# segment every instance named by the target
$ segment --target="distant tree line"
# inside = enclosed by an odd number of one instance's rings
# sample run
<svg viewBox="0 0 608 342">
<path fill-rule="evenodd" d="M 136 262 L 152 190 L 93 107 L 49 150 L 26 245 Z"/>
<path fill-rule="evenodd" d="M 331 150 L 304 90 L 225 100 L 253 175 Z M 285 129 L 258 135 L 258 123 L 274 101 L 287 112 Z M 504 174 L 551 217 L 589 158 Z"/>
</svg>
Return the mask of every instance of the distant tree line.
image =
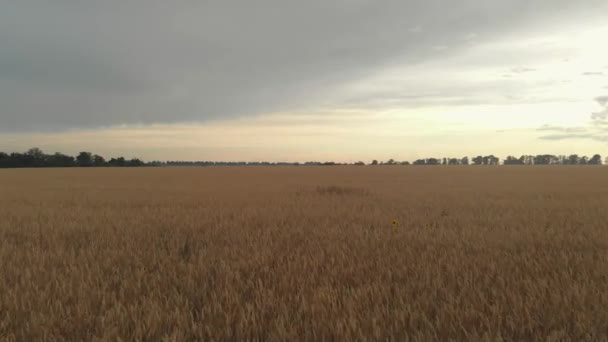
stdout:
<svg viewBox="0 0 608 342">
<path fill-rule="evenodd" d="M 0 152 L 0 168 L 55 167 L 130 167 L 153 166 L 298 166 L 302 165 L 309 166 L 358 165 L 368 165 L 362 161 L 351 163 L 339 163 L 331 161 L 322 162 L 310 161 L 302 163 L 296 162 L 225 162 L 203 161 L 154 161 L 146 163 L 137 158 L 127 159 L 123 157 L 118 157 L 107 160 L 102 156 L 88 152 L 81 152 L 76 156 L 71 156 L 61 153 L 47 154 L 38 148 L 31 148 L 25 153 L 9 153 Z M 502 161 L 504 165 L 603 165 L 602 158 L 598 153 L 590 157 L 573 154 L 568 156 L 543 154 L 544 155 L 523 155 L 519 157 L 509 156 Z M 384 161 L 373 160 L 369 165 L 497 165 L 501 164 L 501 160 L 494 155 L 484 156 L 454 158 L 450 157 L 418 159 L 411 163 L 407 161 L 398 161 L 391 159 Z M 608 157 L 605 162 L 608 164 Z"/>
<path fill-rule="evenodd" d="M 547 155 L 523 155 L 518 158 L 509 155 L 504 161 L 505 165 L 602 165 L 602 158 L 599 154 L 595 154 L 593 157 L 589 158 L 586 156 L 580 156 L 575 154 L 568 156 L 560 155 L 558 156 L 545 154 Z M 608 158 L 606 160 L 608 164 Z"/>
<path fill-rule="evenodd" d="M 601 165 L 603 164 L 601 155 L 597 154 L 590 158 L 586 156 L 572 155 L 568 156 L 543 154 L 544 155 L 523 155 L 518 158 L 513 156 L 509 156 L 503 160 L 502 164 L 507 165 Z M 501 159 L 493 155 L 488 156 L 479 156 L 469 159 L 468 157 L 456 158 L 428 158 L 415 160 L 412 164 L 415 165 L 501 165 Z M 376 160 L 372 161 L 371 165 L 409 165 L 409 162 L 396 162 L 392 159 L 384 163 L 380 163 Z M 605 162 L 608 164 L 608 157 Z"/>
<path fill-rule="evenodd" d="M 126 159 L 123 157 L 112 158 L 108 160 L 101 156 L 90 152 L 81 152 L 76 156 L 72 156 L 61 153 L 47 154 L 38 148 L 30 148 L 27 152 L 21 153 L 9 153 L 0 152 L 0 168 L 22 168 L 61 167 L 104 167 L 108 166 L 115 167 L 138 167 L 147 165 L 138 158 Z"/>
<path fill-rule="evenodd" d="M 351 164 L 347 163 L 339 163 L 331 161 L 325 162 L 320 162 L 310 161 L 302 163 L 298 162 L 243 162 L 245 161 L 237 162 L 195 161 L 170 161 L 164 162 L 158 161 L 154 161 L 147 164 L 158 166 L 298 166 L 302 165 L 307 166 L 322 166 L 345 165 L 359 165 L 358 163 L 363 163 L 362 165 L 366 165 L 363 162 L 359 162 Z"/>
</svg>

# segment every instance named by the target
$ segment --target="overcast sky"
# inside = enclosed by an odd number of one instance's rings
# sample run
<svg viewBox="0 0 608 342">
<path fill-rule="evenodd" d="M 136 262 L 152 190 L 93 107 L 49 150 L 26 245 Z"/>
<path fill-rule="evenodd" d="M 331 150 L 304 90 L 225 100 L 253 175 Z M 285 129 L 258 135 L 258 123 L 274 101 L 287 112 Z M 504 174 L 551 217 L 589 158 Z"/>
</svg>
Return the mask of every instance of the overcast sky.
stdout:
<svg viewBox="0 0 608 342">
<path fill-rule="evenodd" d="M 498 155 L 532 153 L 579 154 L 608 153 L 608 0 L 415 0 L 338 0 L 176 1 L 134 0 L 73 1 L 0 0 L 0 151 L 22 151 L 35 145 L 48 152 L 60 151 L 70 153 L 88 150 L 108 156 L 122 155 L 147 159 L 230 160 L 325 160 L 348 161 L 391 158 L 405 160 L 426 156 L 457 156 L 494 153 Z"/>
</svg>

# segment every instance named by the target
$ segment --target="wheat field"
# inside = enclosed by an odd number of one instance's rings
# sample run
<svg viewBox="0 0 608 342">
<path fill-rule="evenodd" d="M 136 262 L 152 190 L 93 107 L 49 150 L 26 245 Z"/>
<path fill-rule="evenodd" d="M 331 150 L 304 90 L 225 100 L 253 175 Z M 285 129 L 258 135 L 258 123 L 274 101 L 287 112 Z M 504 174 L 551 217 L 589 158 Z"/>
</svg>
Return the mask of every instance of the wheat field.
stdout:
<svg viewBox="0 0 608 342">
<path fill-rule="evenodd" d="M 0 170 L 0 341 L 72 340 L 79 341 L 303 340 L 484 341 L 607 341 L 608 333 L 608 167 L 462 167 L 338 166 L 330 167 L 137 168 L 43 169 Z"/>
</svg>

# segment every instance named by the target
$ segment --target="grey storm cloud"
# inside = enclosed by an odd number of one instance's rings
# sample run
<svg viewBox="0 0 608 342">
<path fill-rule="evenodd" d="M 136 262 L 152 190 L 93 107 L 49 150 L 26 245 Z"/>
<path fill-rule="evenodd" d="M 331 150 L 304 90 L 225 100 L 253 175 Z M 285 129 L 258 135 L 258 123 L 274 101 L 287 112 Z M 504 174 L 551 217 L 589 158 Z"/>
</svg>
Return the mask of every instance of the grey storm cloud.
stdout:
<svg viewBox="0 0 608 342">
<path fill-rule="evenodd" d="M 605 0 L 512 0 L 460 0 L 456 6 L 452 1 L 441 0 L 337 0 L 184 1 L 136 0 L 72 1 L 0 0 L 0 131 L 31 131 L 102 127 L 122 124 L 195 122 L 288 109 L 330 101 L 331 94 L 347 82 L 360 79 L 380 67 L 436 59 L 459 51 L 458 36 L 490 41 L 503 34 L 541 28 L 545 25 L 583 20 L 608 8 Z M 450 48 L 436 50 L 437 45 Z"/>
</svg>

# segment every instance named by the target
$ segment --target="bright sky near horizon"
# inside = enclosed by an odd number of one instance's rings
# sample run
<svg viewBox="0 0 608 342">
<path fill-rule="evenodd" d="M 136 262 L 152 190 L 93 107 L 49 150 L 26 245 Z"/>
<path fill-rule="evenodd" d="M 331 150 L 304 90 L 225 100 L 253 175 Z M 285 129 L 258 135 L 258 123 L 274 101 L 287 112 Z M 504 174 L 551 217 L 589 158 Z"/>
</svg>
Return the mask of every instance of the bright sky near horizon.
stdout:
<svg viewBox="0 0 608 342">
<path fill-rule="evenodd" d="M 521 0 L 409 0 L 310 0 L 306 1 L 260 0 L 176 1 L 112 0 L 92 2 L 21 0 L 0 0 L 0 151 L 23 151 L 36 145 L 46 152 L 74 153 L 85 150 L 111 157 L 121 155 L 149 160 L 303 161 L 412 160 L 416 158 L 492 154 L 499 156 L 544 153 L 608 154 L 608 0 Z"/>
</svg>

